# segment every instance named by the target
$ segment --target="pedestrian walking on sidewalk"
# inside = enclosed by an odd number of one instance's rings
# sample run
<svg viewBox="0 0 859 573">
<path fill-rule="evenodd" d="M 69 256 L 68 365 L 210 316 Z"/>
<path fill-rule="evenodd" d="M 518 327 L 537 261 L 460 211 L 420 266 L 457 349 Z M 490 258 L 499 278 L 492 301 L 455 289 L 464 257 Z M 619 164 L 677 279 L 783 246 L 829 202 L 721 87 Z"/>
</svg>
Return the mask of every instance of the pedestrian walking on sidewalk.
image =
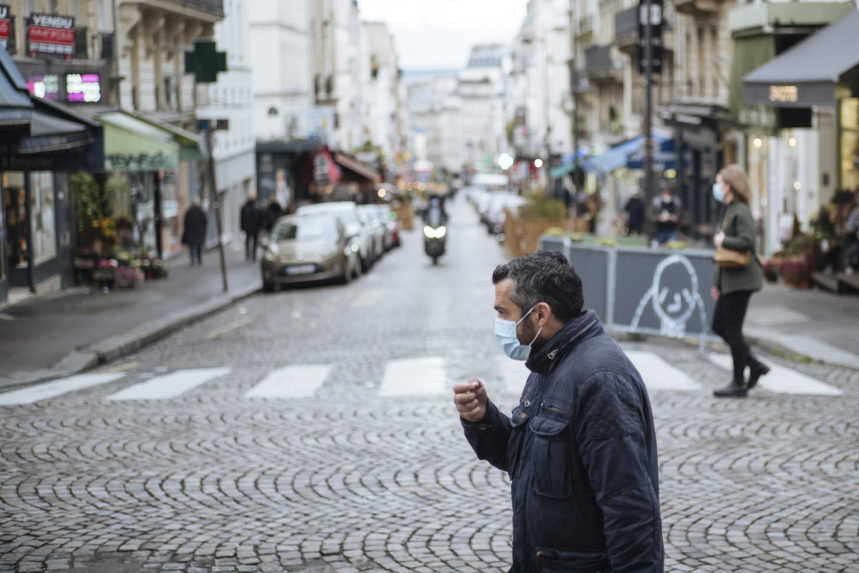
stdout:
<svg viewBox="0 0 859 573">
<path fill-rule="evenodd" d="M 207 221 L 207 217 L 205 213 L 202 209 L 199 202 L 195 200 L 191 204 L 185 214 L 183 228 L 182 242 L 188 246 L 190 257 L 191 265 L 197 264 L 202 266 L 202 250 L 206 237 Z"/>
<path fill-rule="evenodd" d="M 241 209 L 240 214 L 240 223 L 241 229 L 245 234 L 245 248 L 247 261 L 256 261 L 256 255 L 259 233 L 264 227 L 264 216 L 261 210 L 256 203 L 256 194 L 249 194 L 247 200 Z"/>
<path fill-rule="evenodd" d="M 758 360 L 752 353 L 743 335 L 743 324 L 752 294 L 762 288 L 763 271 L 755 251 L 755 225 L 749 205 L 750 193 L 748 177 L 739 165 L 729 165 L 718 173 L 713 188 L 714 197 L 725 205 L 721 228 L 714 238 L 716 249 L 724 249 L 729 256 L 747 256 L 747 261 L 735 262 L 729 265 L 717 264 L 713 279 L 712 296 L 716 302 L 712 327 L 713 331 L 721 337 L 730 348 L 733 362 L 733 377 L 728 385 L 713 392 L 716 397 L 745 397 L 748 391 L 756 386 L 760 377 L 769 372 L 769 368 Z M 745 380 L 745 370 L 748 365 L 750 369 L 749 379 Z"/>
<path fill-rule="evenodd" d="M 478 457 L 507 472 L 511 479 L 513 518 L 513 573 L 548 571 L 635 571 L 641 573 L 662 573 L 664 564 L 659 498 L 657 448 L 652 412 L 643 380 L 621 348 L 605 333 L 594 311 L 583 311 L 582 281 L 561 253 L 540 252 L 520 257 L 495 268 L 492 279 L 495 286 L 496 338 L 508 357 L 525 361 L 530 373 L 518 405 L 509 418 L 489 399 L 483 383 L 476 378 L 454 387 L 454 400 L 466 438 Z"/>
<path fill-rule="evenodd" d="M 277 220 L 284 215 L 284 211 L 277 199 L 273 197 L 270 200 L 266 208 L 264 217 L 265 219 L 265 229 L 267 233 L 272 231 Z"/>
</svg>

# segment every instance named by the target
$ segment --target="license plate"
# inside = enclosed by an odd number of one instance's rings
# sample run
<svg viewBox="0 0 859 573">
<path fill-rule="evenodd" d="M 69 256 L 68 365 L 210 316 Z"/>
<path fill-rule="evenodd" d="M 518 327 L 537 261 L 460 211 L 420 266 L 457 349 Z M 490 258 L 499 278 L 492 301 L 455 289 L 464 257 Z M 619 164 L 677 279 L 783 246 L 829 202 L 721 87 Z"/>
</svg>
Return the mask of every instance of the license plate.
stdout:
<svg viewBox="0 0 859 573">
<path fill-rule="evenodd" d="M 285 270 L 287 275 L 294 275 L 309 274 L 315 272 L 315 265 L 309 264 L 311 265 L 299 265 L 287 267 Z"/>
</svg>

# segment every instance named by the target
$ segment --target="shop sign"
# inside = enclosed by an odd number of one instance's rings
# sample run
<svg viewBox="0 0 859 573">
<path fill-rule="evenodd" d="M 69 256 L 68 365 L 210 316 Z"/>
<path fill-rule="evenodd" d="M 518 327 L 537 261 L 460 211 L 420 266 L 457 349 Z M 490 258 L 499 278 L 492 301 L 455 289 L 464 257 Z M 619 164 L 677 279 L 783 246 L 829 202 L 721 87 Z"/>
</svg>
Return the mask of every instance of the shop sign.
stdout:
<svg viewBox="0 0 859 573">
<path fill-rule="evenodd" d="M 769 100 L 772 102 L 780 102 L 793 103 L 798 101 L 798 87 L 794 85 L 771 85 L 769 88 Z"/>
<path fill-rule="evenodd" d="M 101 101 L 100 76 L 95 73 L 85 74 L 71 73 L 65 75 L 66 101 L 73 103 L 97 103 Z"/>
<path fill-rule="evenodd" d="M 0 48 L 6 49 L 12 32 L 12 23 L 9 6 L 5 4 L 0 4 Z"/>
<path fill-rule="evenodd" d="M 27 79 L 27 85 L 29 93 L 36 97 L 52 101 L 58 101 L 60 92 L 59 75 L 44 75 L 32 76 Z"/>
<path fill-rule="evenodd" d="M 28 34 L 28 52 L 32 55 L 40 54 L 57 55 L 68 59 L 72 57 L 75 42 L 74 17 L 68 16 L 33 13 L 29 19 Z"/>
<path fill-rule="evenodd" d="M 105 170 L 119 172 L 144 172 L 175 169 L 176 165 L 175 162 L 171 162 L 170 157 L 163 153 L 158 152 L 153 154 L 144 153 L 134 154 L 126 154 L 120 153 L 110 154 L 106 154 L 104 158 Z"/>
</svg>

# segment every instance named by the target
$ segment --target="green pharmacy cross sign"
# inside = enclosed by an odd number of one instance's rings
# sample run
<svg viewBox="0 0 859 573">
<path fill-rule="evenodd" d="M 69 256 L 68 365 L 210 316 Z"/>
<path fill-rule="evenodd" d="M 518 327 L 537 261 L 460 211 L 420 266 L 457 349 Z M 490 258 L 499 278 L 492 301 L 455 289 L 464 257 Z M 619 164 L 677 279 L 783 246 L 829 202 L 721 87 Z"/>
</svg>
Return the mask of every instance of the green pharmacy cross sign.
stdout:
<svg viewBox="0 0 859 573">
<path fill-rule="evenodd" d="M 223 71 L 227 71 L 227 63 L 226 52 L 217 52 L 214 40 L 195 40 L 193 51 L 185 51 L 185 74 L 193 74 L 197 83 L 213 83 L 217 81 L 217 73 Z"/>
</svg>

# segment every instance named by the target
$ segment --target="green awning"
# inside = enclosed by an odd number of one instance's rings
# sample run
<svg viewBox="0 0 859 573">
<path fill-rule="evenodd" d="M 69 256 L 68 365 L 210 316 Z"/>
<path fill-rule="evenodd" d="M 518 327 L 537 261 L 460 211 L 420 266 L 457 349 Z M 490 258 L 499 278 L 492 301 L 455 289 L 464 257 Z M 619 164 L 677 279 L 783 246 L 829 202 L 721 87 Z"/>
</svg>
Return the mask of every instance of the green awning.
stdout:
<svg viewBox="0 0 859 573">
<path fill-rule="evenodd" d="M 134 117 L 126 112 L 115 111 L 102 114 L 97 118 L 103 123 L 104 143 L 104 167 L 106 171 L 117 172 L 146 172 L 177 169 L 180 158 L 180 146 L 170 132 Z"/>
</svg>

